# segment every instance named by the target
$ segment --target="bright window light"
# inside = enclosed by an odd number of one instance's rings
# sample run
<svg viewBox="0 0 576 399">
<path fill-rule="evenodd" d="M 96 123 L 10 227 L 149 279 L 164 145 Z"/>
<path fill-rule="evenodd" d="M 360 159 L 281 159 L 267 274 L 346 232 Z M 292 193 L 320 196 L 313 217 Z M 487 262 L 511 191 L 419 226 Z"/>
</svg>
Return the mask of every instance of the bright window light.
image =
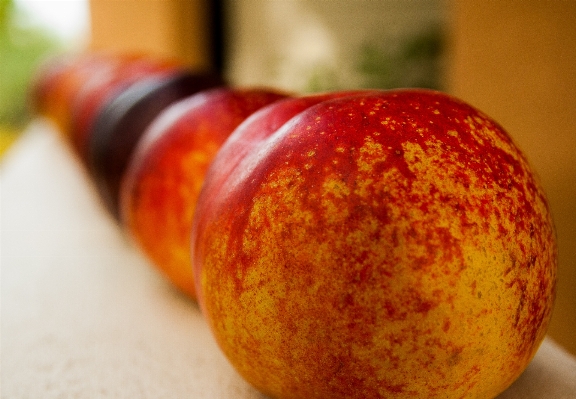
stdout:
<svg viewBox="0 0 576 399">
<path fill-rule="evenodd" d="M 15 0 L 16 7 L 22 10 L 26 19 L 25 23 L 36 26 L 40 26 L 52 32 L 61 40 L 65 43 L 75 45 L 81 45 L 85 43 L 87 39 L 89 31 L 89 0 Z"/>
</svg>

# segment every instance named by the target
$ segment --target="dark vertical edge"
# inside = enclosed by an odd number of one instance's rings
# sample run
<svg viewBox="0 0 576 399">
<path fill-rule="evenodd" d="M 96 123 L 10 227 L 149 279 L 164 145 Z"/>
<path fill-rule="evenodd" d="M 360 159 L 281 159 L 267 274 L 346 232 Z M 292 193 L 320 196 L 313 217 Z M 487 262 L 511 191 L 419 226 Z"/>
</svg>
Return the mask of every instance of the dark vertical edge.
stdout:
<svg viewBox="0 0 576 399">
<path fill-rule="evenodd" d="M 226 31 L 225 14 L 226 0 L 208 0 L 208 4 L 210 21 L 210 31 L 209 33 L 211 38 L 212 52 L 212 64 L 215 72 L 221 76 L 223 75 L 225 66 L 225 43 Z"/>
</svg>

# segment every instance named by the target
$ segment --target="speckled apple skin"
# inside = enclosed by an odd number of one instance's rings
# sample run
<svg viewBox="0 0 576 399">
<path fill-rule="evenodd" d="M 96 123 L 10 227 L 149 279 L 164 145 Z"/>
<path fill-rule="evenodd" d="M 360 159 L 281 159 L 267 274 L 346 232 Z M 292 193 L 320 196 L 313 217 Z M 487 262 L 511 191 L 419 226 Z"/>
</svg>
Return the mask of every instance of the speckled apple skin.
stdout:
<svg viewBox="0 0 576 399">
<path fill-rule="evenodd" d="M 273 398 L 493 398 L 511 384 L 527 366 L 545 335 L 554 302 L 557 256 L 553 224 L 544 193 L 521 152 L 498 124 L 476 109 L 445 94 L 421 90 L 398 90 L 324 101 L 301 112 L 267 138 L 251 142 L 236 141 L 237 148 L 247 153 L 226 179 L 207 179 L 198 203 L 192 236 L 193 259 L 199 303 L 220 347 L 240 374 L 251 384 Z M 213 164 L 225 162 L 218 154 Z M 230 147 L 223 155 L 235 153 Z"/>
<path fill-rule="evenodd" d="M 287 94 L 267 89 L 218 88 L 204 91 L 180 101 L 162 112 L 140 139 L 121 184 L 120 202 L 122 225 L 151 261 L 177 287 L 190 297 L 196 299 L 195 288 L 190 260 L 190 232 L 195 205 L 208 167 L 222 144 L 239 124 L 250 115 L 262 107 L 287 96 Z"/>
</svg>

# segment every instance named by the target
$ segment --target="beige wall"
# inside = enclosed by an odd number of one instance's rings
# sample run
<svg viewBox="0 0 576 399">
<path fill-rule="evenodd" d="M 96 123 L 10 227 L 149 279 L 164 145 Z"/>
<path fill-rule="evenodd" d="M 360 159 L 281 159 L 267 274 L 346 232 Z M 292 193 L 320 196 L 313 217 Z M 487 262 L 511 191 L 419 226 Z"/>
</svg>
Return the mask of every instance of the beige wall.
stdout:
<svg viewBox="0 0 576 399">
<path fill-rule="evenodd" d="M 208 35 L 207 0 L 90 0 L 91 32 L 91 48 L 97 50 L 103 49 L 110 50 L 143 52 L 155 55 L 177 59 L 194 68 L 204 69 L 210 67 L 210 45 Z"/>
<path fill-rule="evenodd" d="M 559 275 L 556 305 L 549 333 L 562 345 L 576 354 L 576 1 L 558 0 L 539 1 L 535 0 L 490 1 L 480 0 L 453 0 L 453 44 L 449 78 L 451 92 L 475 105 L 498 120 L 511 134 L 527 155 L 539 176 L 548 195 L 557 230 L 559 249 Z"/>
</svg>

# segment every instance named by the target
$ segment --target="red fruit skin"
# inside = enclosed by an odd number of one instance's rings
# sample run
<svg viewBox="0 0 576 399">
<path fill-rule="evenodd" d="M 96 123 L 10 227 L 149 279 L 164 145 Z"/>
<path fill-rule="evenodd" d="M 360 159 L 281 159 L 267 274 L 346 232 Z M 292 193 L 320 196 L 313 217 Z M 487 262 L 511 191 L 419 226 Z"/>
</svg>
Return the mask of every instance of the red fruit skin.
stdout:
<svg viewBox="0 0 576 399">
<path fill-rule="evenodd" d="M 112 216 L 119 222 L 119 194 L 121 182 L 136 147 L 142 135 L 158 116 L 172 104 L 201 92 L 221 85 L 222 81 L 220 77 L 210 73 L 199 73 L 188 71 L 179 71 L 165 76 L 150 76 L 140 80 L 124 90 L 105 105 L 94 121 L 92 130 L 89 135 L 88 152 L 88 170 L 95 183 L 100 198 Z"/>
<path fill-rule="evenodd" d="M 239 128 L 211 165 L 197 207 L 192 234 L 192 260 L 199 304 L 219 345 L 235 367 L 253 386 L 274 398 L 493 398 L 511 384 L 527 366 L 545 335 L 554 302 L 557 256 L 553 223 L 544 194 L 526 160 L 502 127 L 478 110 L 450 96 L 426 90 L 395 90 L 323 101 L 300 112 L 270 134 L 253 134 L 262 141 L 242 140 Z M 236 166 L 224 174 L 216 170 L 228 160 Z M 252 118 L 252 125 L 267 124 Z"/>
<path fill-rule="evenodd" d="M 88 161 L 88 151 L 90 138 L 95 118 L 107 103 L 128 87 L 141 80 L 153 76 L 167 76 L 183 70 L 183 66 L 173 61 L 155 59 L 145 55 L 130 54 L 128 55 L 119 55 L 110 61 L 108 65 L 89 78 L 76 97 L 71 111 L 72 113 L 71 140 L 73 148 L 85 165 Z"/>
<path fill-rule="evenodd" d="M 263 89 L 220 88 L 201 92 L 176 103 L 162 112 L 140 139 L 121 184 L 121 218 L 122 224 L 155 265 L 181 290 L 191 298 L 196 299 L 190 259 L 190 231 L 197 198 L 201 188 L 207 168 L 221 146 L 237 126 L 250 115 L 264 106 L 286 97 L 285 93 Z"/>
<path fill-rule="evenodd" d="M 46 60 L 38 69 L 31 83 L 30 92 L 30 101 L 33 112 L 52 121 L 67 140 L 71 135 L 72 112 L 73 104 L 75 98 L 90 78 L 106 68 L 112 60 L 110 55 L 99 53 L 91 53 L 56 57 Z"/>
<path fill-rule="evenodd" d="M 371 90 L 361 90 L 357 91 L 342 91 L 316 94 L 312 95 L 288 98 L 277 101 L 259 110 L 245 120 L 230 136 L 219 150 L 219 155 L 213 160 L 213 164 L 207 172 L 206 179 L 210 181 L 210 185 L 202 190 L 201 195 L 207 198 L 218 198 L 222 184 L 248 153 L 253 152 L 267 140 L 272 134 L 293 117 L 311 106 L 330 99 L 345 97 L 371 92 Z M 211 210 L 202 208 L 196 218 L 197 223 L 201 223 L 202 215 Z M 198 202 L 206 206 L 211 202 L 207 200 Z"/>
</svg>

